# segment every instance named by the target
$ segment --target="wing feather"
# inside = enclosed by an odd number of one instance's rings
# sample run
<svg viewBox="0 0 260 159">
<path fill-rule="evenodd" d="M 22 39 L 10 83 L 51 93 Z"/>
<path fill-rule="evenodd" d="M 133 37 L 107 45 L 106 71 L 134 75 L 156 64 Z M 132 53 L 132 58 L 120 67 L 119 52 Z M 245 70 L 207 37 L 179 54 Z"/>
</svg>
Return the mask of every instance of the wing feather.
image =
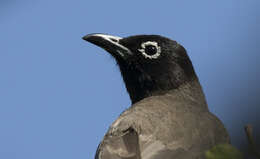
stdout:
<svg viewBox="0 0 260 159">
<path fill-rule="evenodd" d="M 99 146 L 96 153 L 95 159 L 140 159 L 140 152 L 138 139 L 138 135 L 136 131 L 134 129 L 130 128 L 123 132 L 123 135 L 117 136 L 105 136 L 104 140 L 103 141 Z"/>
</svg>

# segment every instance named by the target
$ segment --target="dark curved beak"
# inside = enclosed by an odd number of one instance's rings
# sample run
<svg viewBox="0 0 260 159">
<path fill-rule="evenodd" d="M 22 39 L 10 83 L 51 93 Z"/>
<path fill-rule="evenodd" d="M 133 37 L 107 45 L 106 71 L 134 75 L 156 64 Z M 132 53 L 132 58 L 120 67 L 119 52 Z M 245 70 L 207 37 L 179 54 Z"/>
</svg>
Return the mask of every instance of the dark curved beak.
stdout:
<svg viewBox="0 0 260 159">
<path fill-rule="evenodd" d="M 110 35 L 102 34 L 96 33 L 98 34 L 89 34 L 83 37 L 82 39 L 83 39 L 102 48 L 106 50 L 108 52 L 114 56 L 118 57 L 119 56 L 123 58 L 125 58 L 130 55 L 132 55 L 132 52 L 126 47 L 120 44 L 120 40 L 123 38 L 119 37 Z"/>
</svg>

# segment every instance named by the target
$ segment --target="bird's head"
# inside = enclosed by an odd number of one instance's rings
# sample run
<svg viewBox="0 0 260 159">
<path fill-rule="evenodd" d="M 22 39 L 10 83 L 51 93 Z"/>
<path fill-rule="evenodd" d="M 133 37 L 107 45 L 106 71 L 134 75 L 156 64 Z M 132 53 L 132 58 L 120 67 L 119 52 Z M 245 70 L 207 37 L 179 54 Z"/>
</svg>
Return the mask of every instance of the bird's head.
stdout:
<svg viewBox="0 0 260 159">
<path fill-rule="evenodd" d="M 144 98 L 154 95 L 162 94 L 168 92 L 169 90 L 176 89 L 187 82 L 198 79 L 195 73 L 191 62 L 184 48 L 175 41 L 158 35 L 140 35 L 123 38 L 104 34 L 90 34 L 83 37 L 83 39 L 96 45 L 104 49 L 114 57 L 118 64 L 128 92 L 133 103 L 137 102 Z"/>
</svg>

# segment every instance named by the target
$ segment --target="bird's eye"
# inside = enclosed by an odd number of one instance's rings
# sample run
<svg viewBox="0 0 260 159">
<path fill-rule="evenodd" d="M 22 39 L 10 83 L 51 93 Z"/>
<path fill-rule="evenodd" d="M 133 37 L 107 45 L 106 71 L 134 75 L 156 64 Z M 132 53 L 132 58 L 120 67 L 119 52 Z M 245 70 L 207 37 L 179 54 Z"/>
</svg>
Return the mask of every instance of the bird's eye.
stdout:
<svg viewBox="0 0 260 159">
<path fill-rule="evenodd" d="M 145 48 L 145 53 L 148 55 L 153 55 L 157 53 L 157 49 L 156 46 L 152 45 L 147 45 Z"/>
<path fill-rule="evenodd" d="M 154 59 L 158 58 L 160 55 L 161 51 L 160 46 L 159 47 L 157 42 L 150 41 L 148 41 L 141 44 L 141 49 L 139 49 L 139 50 L 145 58 Z"/>
</svg>

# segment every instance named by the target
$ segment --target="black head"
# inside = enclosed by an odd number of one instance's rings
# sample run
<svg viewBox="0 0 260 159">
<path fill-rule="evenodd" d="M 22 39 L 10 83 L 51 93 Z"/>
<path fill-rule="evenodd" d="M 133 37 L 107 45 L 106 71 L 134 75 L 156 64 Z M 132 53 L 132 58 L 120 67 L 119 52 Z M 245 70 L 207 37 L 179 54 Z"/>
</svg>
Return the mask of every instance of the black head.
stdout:
<svg viewBox="0 0 260 159">
<path fill-rule="evenodd" d="M 102 34 L 91 34 L 83 37 L 83 39 L 101 47 L 109 52 L 116 60 L 118 64 L 125 83 L 128 92 L 133 103 L 134 103 L 146 97 L 165 93 L 170 90 L 175 89 L 184 84 L 190 81 L 197 80 L 192 64 L 184 48 L 179 44 L 175 41 L 158 35 L 140 35 L 123 38 Z"/>
</svg>

